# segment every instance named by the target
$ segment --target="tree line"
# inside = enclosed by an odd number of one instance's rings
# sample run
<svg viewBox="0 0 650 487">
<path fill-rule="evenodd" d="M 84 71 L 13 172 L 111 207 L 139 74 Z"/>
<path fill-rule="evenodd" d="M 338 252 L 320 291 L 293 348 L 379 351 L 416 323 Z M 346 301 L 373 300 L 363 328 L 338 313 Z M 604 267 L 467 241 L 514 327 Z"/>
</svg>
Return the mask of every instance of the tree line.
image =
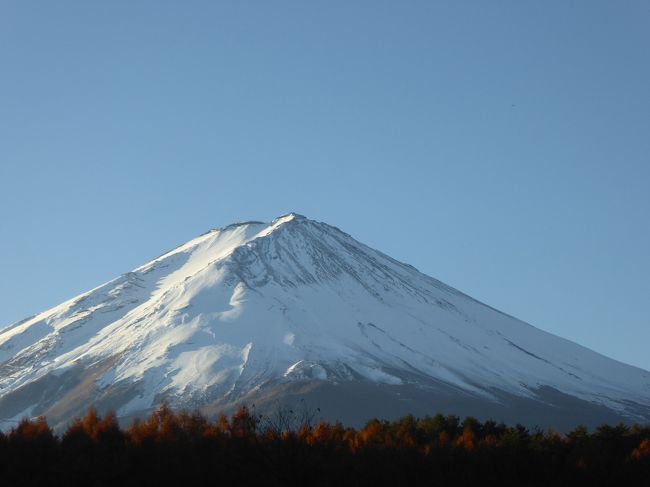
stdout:
<svg viewBox="0 0 650 487">
<path fill-rule="evenodd" d="M 312 415 L 297 416 L 292 410 L 284 410 L 272 417 L 264 417 L 243 406 L 230 417 L 221 416 L 213 421 L 196 412 L 174 412 L 164 404 L 147 418 L 121 428 L 113 412 L 100 416 L 93 408 L 82 418 L 73 421 L 62 435 L 55 435 L 45 418 L 23 419 L 17 426 L 0 435 L 0 477 L 3 485 L 137 486 L 182 485 L 346 486 L 409 485 L 425 486 L 470 485 L 530 486 L 619 485 L 650 485 L 650 426 L 602 425 L 591 432 L 581 426 L 564 435 L 551 431 L 530 430 L 524 427 L 441 414 L 419 418 L 407 416 L 395 421 L 371 420 L 361 429 L 346 427 L 339 423 L 315 422 Z"/>
</svg>

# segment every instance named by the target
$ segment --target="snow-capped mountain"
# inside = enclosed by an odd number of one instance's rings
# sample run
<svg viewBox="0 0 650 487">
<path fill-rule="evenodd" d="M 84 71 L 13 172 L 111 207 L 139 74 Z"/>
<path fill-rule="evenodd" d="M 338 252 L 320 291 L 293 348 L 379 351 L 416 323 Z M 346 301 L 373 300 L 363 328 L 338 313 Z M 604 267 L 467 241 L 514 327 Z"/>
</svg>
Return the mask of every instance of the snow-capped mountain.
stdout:
<svg viewBox="0 0 650 487">
<path fill-rule="evenodd" d="M 146 413 L 165 399 L 172 406 L 216 412 L 244 402 L 263 408 L 303 398 L 329 418 L 357 423 L 374 416 L 445 412 L 560 427 L 617 420 L 650 421 L 650 373 L 608 358 L 576 344 L 540 330 L 492 308 L 361 243 L 335 227 L 291 213 L 269 223 L 247 222 L 212 230 L 118 278 L 0 332 L 0 419 L 5 427 L 22 417 L 41 415 L 60 425 L 93 404 L 100 410 L 112 409 L 125 418 Z"/>
</svg>

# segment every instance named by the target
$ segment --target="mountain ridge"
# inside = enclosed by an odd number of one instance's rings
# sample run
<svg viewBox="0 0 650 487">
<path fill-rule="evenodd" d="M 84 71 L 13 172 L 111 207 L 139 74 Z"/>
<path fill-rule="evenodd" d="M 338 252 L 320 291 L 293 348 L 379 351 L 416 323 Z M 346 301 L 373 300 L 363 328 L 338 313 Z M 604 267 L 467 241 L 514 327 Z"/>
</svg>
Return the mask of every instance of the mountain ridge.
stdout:
<svg viewBox="0 0 650 487">
<path fill-rule="evenodd" d="M 530 401 L 530 410 L 550 400 L 543 397 L 548 387 L 562 395 L 564 403 L 578 400 L 584 409 L 603 408 L 625 421 L 650 419 L 650 372 L 614 360 L 514 318 L 360 242 L 338 228 L 290 212 L 268 223 L 248 221 L 213 229 L 100 286 L 0 331 L 0 421 L 9 424 L 22 415 L 53 414 L 63 423 L 72 413 L 92 404 L 115 409 L 123 418 L 140 415 L 164 400 L 176 407 L 198 407 L 213 411 L 234 406 L 243 400 L 283 400 L 273 391 L 286 390 L 289 397 L 304 384 L 312 390 L 345 389 L 352 384 L 373 394 L 379 391 L 399 409 L 399 396 L 406 394 L 432 409 L 443 395 L 451 401 L 482 404 L 484 408 Z M 357 405 L 355 413 L 372 415 L 372 405 Z M 554 405 L 546 413 L 558 415 L 563 406 Z"/>
</svg>

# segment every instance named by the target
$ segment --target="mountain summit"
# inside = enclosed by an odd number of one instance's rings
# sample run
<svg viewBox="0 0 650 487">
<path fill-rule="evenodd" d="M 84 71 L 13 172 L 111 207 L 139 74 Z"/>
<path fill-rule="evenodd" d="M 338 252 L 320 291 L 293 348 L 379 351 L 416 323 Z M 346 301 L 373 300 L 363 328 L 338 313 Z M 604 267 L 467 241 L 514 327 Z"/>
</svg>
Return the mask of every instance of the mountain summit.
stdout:
<svg viewBox="0 0 650 487">
<path fill-rule="evenodd" d="M 0 331 L 0 419 L 5 428 L 24 416 L 46 415 L 52 423 L 62 425 L 92 405 L 102 411 L 111 409 L 124 419 L 148 413 L 164 400 L 178 408 L 196 408 L 212 414 L 246 402 L 264 410 L 301 399 L 327 417 L 357 424 L 373 416 L 388 417 L 405 414 L 451 413 L 560 428 L 611 421 L 650 421 L 650 373 L 616 361 L 510 317 L 359 242 L 338 228 L 291 213 L 269 223 L 243 222 L 212 230 L 109 282 L 49 310 Z"/>
</svg>

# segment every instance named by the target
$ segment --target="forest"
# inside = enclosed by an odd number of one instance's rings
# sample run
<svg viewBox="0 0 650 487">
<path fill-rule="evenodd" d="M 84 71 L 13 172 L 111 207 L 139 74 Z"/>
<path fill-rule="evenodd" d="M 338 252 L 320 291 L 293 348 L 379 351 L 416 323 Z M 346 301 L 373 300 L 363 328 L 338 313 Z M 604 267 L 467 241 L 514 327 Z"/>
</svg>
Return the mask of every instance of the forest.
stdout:
<svg viewBox="0 0 650 487">
<path fill-rule="evenodd" d="M 273 417 L 265 417 L 244 406 L 230 417 L 221 416 L 213 420 L 198 413 L 174 412 L 164 404 L 147 418 L 121 428 L 113 412 L 101 416 L 91 408 L 84 417 L 72 422 L 62 434 L 55 434 L 45 419 L 23 420 L 0 436 L 0 464 L 2 485 L 140 486 L 177 485 L 351 486 L 406 485 L 422 486 L 489 485 L 511 486 L 650 485 L 650 426 L 603 425 L 591 431 L 579 426 L 566 435 L 551 431 L 529 430 L 521 425 L 509 426 L 494 422 L 441 414 L 419 418 L 407 416 L 395 421 L 371 420 L 361 429 L 312 420 L 316 415 L 283 410 Z"/>
</svg>

